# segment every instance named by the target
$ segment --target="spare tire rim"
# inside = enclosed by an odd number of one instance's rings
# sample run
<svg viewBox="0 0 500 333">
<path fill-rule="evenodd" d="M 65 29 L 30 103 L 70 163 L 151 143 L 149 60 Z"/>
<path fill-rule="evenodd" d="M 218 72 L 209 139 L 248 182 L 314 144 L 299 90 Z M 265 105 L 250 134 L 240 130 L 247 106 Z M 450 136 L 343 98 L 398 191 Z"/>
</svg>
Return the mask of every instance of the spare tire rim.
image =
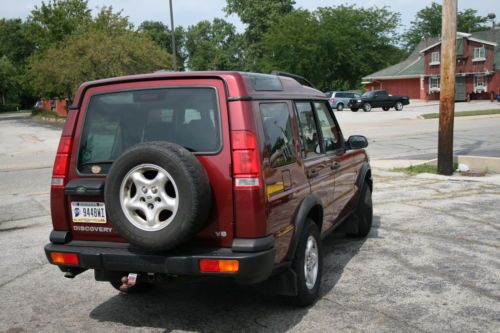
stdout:
<svg viewBox="0 0 500 333">
<path fill-rule="evenodd" d="M 121 183 L 120 190 L 120 202 L 122 210 L 130 222 L 137 228 L 147 231 L 155 231 L 163 229 L 170 224 L 175 217 L 179 206 L 179 193 L 175 182 L 171 175 L 164 169 L 154 164 L 142 164 L 135 167 L 128 172 Z"/>
</svg>

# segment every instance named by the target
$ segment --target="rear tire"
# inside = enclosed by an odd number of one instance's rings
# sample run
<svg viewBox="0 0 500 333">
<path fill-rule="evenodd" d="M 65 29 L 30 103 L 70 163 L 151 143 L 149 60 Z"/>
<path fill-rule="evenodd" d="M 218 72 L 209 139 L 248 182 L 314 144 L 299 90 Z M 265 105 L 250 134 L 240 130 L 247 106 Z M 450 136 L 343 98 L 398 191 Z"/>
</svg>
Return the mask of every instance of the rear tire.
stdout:
<svg viewBox="0 0 500 333">
<path fill-rule="evenodd" d="M 370 103 L 365 103 L 363 106 L 364 113 L 365 112 L 370 112 L 372 109 L 372 107 Z"/>
<path fill-rule="evenodd" d="M 345 106 L 341 103 L 337 104 L 337 108 L 336 106 L 337 111 L 343 111 L 344 107 Z"/>
<path fill-rule="evenodd" d="M 297 285 L 298 295 L 291 297 L 293 303 L 299 306 L 307 306 L 313 304 L 319 296 L 322 274 L 322 268 L 323 258 L 320 235 L 318 227 L 312 220 L 308 219 L 305 224 L 296 249 L 295 257 L 292 264 L 292 268 L 296 274 L 297 278 Z"/>
<path fill-rule="evenodd" d="M 365 183 L 362 190 L 356 211 L 352 217 L 350 223 L 357 223 L 356 232 L 346 234 L 350 237 L 361 238 L 366 237 L 369 233 L 372 226 L 373 214 L 372 193 L 368 183 Z"/>
</svg>

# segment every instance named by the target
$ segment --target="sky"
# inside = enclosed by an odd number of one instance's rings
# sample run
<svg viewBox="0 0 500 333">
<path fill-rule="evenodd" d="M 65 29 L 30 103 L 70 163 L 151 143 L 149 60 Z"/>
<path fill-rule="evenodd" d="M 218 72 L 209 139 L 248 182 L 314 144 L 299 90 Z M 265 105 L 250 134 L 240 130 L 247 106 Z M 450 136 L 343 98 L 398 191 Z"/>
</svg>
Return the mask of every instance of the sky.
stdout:
<svg viewBox="0 0 500 333">
<path fill-rule="evenodd" d="M 244 26 L 235 15 L 227 17 L 223 11 L 226 1 L 222 0 L 172 0 L 174 9 L 174 24 L 186 27 L 202 20 L 211 20 L 216 17 L 221 17 L 236 25 L 238 31 L 243 32 Z M 137 27 L 142 21 L 149 20 L 162 21 L 170 26 L 169 0 L 89 0 L 89 7 L 95 9 L 104 6 L 111 6 L 116 10 L 123 9 L 123 14 L 129 17 L 130 21 Z M 360 4 L 364 7 L 377 6 L 388 6 L 391 10 L 401 13 L 401 32 L 407 28 L 419 10 L 431 4 L 433 0 L 366 0 L 362 1 L 342 0 L 296 0 L 295 7 L 313 10 L 318 7 L 333 6 L 343 4 Z M 0 0 L 0 18 L 26 18 L 35 5 L 40 5 L 42 0 Z M 497 22 L 500 22 L 500 0 L 458 0 L 459 9 L 472 8 L 477 10 L 479 15 L 486 15 L 492 12 L 497 15 Z"/>
</svg>

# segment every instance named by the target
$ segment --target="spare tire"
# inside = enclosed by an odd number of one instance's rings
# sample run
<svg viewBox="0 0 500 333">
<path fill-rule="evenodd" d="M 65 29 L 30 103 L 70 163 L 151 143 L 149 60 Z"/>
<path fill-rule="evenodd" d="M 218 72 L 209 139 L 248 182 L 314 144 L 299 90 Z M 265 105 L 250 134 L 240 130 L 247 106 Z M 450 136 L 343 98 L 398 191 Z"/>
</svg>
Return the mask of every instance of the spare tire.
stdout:
<svg viewBox="0 0 500 333">
<path fill-rule="evenodd" d="M 202 165 L 194 155 L 184 148 L 176 144 L 167 142 L 147 142 L 133 146 L 115 160 L 107 176 L 105 188 L 105 200 L 108 216 L 116 232 L 132 244 L 147 250 L 158 251 L 174 248 L 192 237 L 205 225 L 212 204 L 210 184 L 206 173 Z"/>
</svg>

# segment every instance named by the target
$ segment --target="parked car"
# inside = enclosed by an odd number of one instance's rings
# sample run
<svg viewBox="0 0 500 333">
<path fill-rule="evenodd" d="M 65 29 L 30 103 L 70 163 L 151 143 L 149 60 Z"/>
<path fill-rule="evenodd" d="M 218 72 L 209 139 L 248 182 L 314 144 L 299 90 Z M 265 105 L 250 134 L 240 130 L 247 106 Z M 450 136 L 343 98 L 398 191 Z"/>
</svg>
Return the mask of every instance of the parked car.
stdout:
<svg viewBox="0 0 500 333">
<path fill-rule="evenodd" d="M 41 100 L 37 100 L 39 101 L 36 101 L 33 107 L 35 110 L 39 110 L 43 109 L 43 102 Z"/>
<path fill-rule="evenodd" d="M 393 96 L 389 94 L 384 90 L 375 90 L 364 93 L 360 98 L 355 98 L 350 100 L 348 105 L 350 109 L 354 112 L 358 111 L 361 107 L 365 112 L 370 112 L 374 108 L 381 108 L 385 111 L 387 111 L 392 107 L 399 111 L 403 111 L 403 106 L 409 104 L 409 96 Z"/>
<path fill-rule="evenodd" d="M 62 270 L 69 279 L 89 269 L 94 269 L 96 281 L 106 281 L 123 292 L 138 292 L 175 277 L 196 276 L 232 278 L 242 284 L 252 284 L 263 281 L 277 293 L 289 296 L 299 305 L 309 305 L 319 296 L 323 259 L 322 238 L 338 228 L 355 237 L 366 237 L 372 225 L 372 175 L 366 152 L 367 140 L 362 136 L 352 136 L 346 141 L 324 94 L 289 77 L 237 72 L 198 72 L 166 73 L 122 77 L 85 83 L 78 90 L 63 130 L 54 164 L 51 186 L 51 207 L 53 230 L 45 250 L 48 260 Z"/>
<path fill-rule="evenodd" d="M 341 111 L 350 103 L 348 102 L 352 99 L 359 99 L 361 96 L 361 94 L 356 92 L 346 91 L 332 91 L 325 93 L 326 96 L 329 100 L 330 106 L 334 109 L 338 109 L 336 110 Z"/>
</svg>

